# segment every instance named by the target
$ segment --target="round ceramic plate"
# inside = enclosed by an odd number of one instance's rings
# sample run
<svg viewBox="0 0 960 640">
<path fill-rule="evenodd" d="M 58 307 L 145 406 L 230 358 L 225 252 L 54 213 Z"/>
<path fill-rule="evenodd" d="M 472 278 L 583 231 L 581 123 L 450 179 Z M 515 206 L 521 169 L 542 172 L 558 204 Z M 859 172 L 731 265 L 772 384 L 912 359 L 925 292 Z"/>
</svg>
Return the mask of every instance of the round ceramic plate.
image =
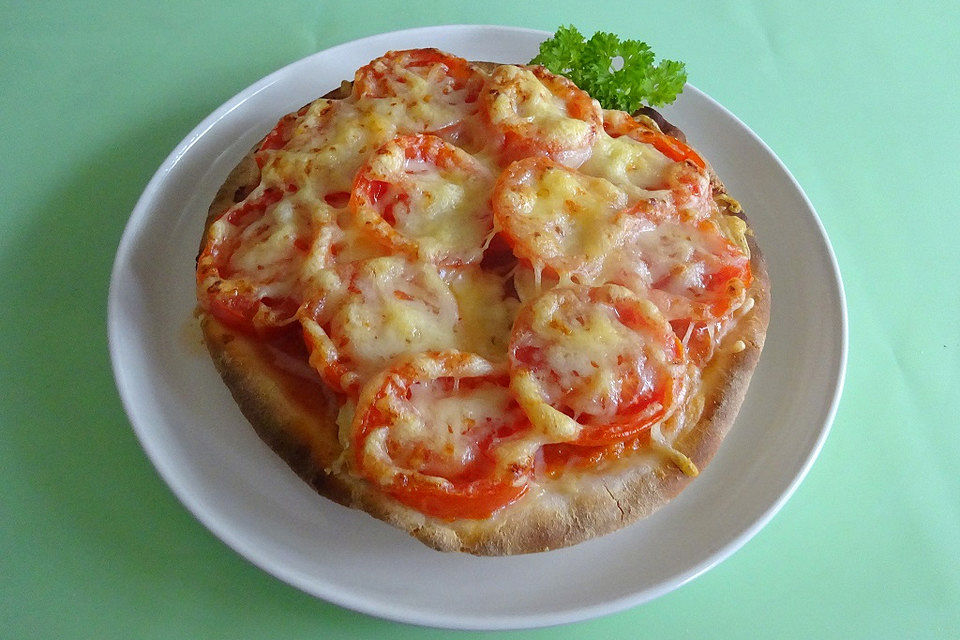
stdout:
<svg viewBox="0 0 960 640">
<path fill-rule="evenodd" d="M 265 571 L 309 593 L 345 607 L 398 621 L 446 627 L 488 629 L 551 625 L 598 616 L 646 602 L 685 583 L 723 560 L 755 534 L 783 504 L 807 472 L 826 437 L 841 389 L 846 353 L 845 307 L 835 259 L 815 211 L 785 167 L 751 131 L 712 99 L 690 86 L 664 114 L 685 131 L 744 205 L 771 270 L 773 311 L 765 350 L 737 423 L 711 465 L 681 496 L 651 517 L 611 535 L 562 550 L 517 557 L 485 558 L 435 552 L 390 526 L 319 497 L 260 441 L 239 411 L 204 350 L 194 324 L 194 262 L 208 204 L 231 168 L 278 119 L 334 87 L 371 59 L 391 49 L 436 46 L 470 59 L 523 63 L 535 55 L 544 32 L 501 27 L 447 26 L 388 33 L 337 46 L 289 65 L 244 90 L 205 119 L 166 159 L 139 200 L 120 243 L 112 276 L 109 305 L 110 348 L 118 388 L 137 435 L 156 468 L 185 506 L 218 537 Z"/>
</svg>

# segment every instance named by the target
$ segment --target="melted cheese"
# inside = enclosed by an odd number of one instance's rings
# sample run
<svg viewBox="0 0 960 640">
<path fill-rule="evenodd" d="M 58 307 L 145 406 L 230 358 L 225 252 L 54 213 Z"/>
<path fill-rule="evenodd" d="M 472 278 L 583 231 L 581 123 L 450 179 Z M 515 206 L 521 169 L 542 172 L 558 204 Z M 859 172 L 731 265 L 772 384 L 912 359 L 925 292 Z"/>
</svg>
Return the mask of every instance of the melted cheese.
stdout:
<svg viewBox="0 0 960 640">
<path fill-rule="evenodd" d="M 459 347 L 463 350 L 478 354 L 493 362 L 505 361 L 510 331 L 519 307 L 519 301 L 506 295 L 502 278 L 476 267 L 452 269 L 447 275 L 453 293 L 459 305 L 459 320 L 455 329 Z"/>
<path fill-rule="evenodd" d="M 536 167 L 514 179 L 500 196 L 500 208 L 514 212 L 506 224 L 506 231 L 519 239 L 520 249 L 532 262 L 534 281 L 531 288 L 528 273 L 517 271 L 527 279 L 517 288 L 523 298 L 542 288 L 539 273 L 545 266 L 569 280 L 582 284 L 617 283 L 643 295 L 655 288 L 693 300 L 701 296 L 710 277 L 725 267 L 724 256 L 731 254 L 728 243 L 745 244 L 743 221 L 731 216 L 710 217 L 711 206 L 693 198 L 683 201 L 689 205 L 701 202 L 696 214 L 689 214 L 691 220 L 704 219 L 696 224 L 676 212 L 677 203 L 671 194 L 633 201 L 625 190 L 604 178 L 594 178 L 558 165 L 538 172 Z"/>
<path fill-rule="evenodd" d="M 549 339 L 542 358 L 557 375 L 549 384 L 528 371 L 511 377 L 510 388 L 492 383 L 444 394 L 430 384 L 414 385 L 407 400 L 381 399 L 396 418 L 392 431 L 377 429 L 365 442 L 365 456 L 387 462 L 391 457 L 389 438 L 443 452 L 452 466 L 435 471 L 453 472 L 476 457 L 476 426 L 496 422 L 515 397 L 536 427 L 532 435 L 506 443 L 496 454 L 501 464 L 531 460 L 543 443 L 575 440 L 583 426 L 551 404 L 562 391 L 574 415 L 613 416 L 627 369 L 650 385 L 649 365 L 664 355 L 647 349 L 606 307 L 586 308 L 558 323 L 562 312 L 556 286 L 618 284 L 655 301 L 670 319 L 690 312 L 689 296 L 711 271 L 715 242 L 708 232 L 686 222 L 711 220 L 715 231 L 749 257 L 744 222 L 718 213 L 705 172 L 696 176 L 695 197 L 677 186 L 683 168 L 652 147 L 625 136 L 613 139 L 589 118 L 601 114 L 595 102 L 585 119 L 572 117 L 565 97 L 526 68 L 504 65 L 486 78 L 488 122 L 481 122 L 478 102 L 445 79 L 442 65 L 389 79 L 394 97 L 352 96 L 346 100 L 316 100 L 298 120 L 285 147 L 257 152 L 262 184 L 284 190 L 287 196 L 241 233 L 230 266 L 241 274 L 260 274 L 255 283 L 262 297 L 298 293 L 306 302 L 299 317 L 322 362 L 350 361 L 343 387 L 379 384 L 391 363 L 429 351 L 452 349 L 478 354 L 490 362 L 504 363 L 520 300 L 532 306 L 533 330 Z M 399 200 L 393 212 L 395 230 L 417 242 L 421 259 L 468 253 L 491 240 L 486 216 L 494 179 L 501 171 L 503 137 L 490 134 L 491 124 L 532 140 L 528 155 L 548 155 L 560 164 L 500 195 L 520 228 L 522 261 L 510 281 L 473 265 L 444 269 L 391 254 L 344 202 L 363 166 L 385 179 L 404 174 L 407 198 Z M 443 168 L 384 151 L 396 137 L 430 132 L 464 147 L 471 170 Z M 653 448 L 691 474 L 696 468 L 670 444 L 694 420 L 687 409 L 669 417 L 652 430 Z M 338 419 L 342 443 L 349 447 L 355 404 L 346 399 Z M 677 220 L 654 220 L 642 214 L 644 203 L 679 214 Z M 741 290 L 738 317 L 749 311 L 753 301 Z M 388 483 L 396 470 L 383 461 L 381 480 Z M 709 328 L 716 344 L 730 324 Z M 221 220 L 211 226 L 211 237 L 226 233 Z M 687 376 L 687 388 L 696 388 L 695 372 Z M 692 338 L 689 324 L 683 343 Z"/>
<path fill-rule="evenodd" d="M 561 139 L 577 140 L 586 133 L 589 127 L 588 123 L 569 117 L 566 106 L 562 98 L 551 92 L 534 74 L 531 70 L 512 65 L 503 65 L 496 72 L 494 81 L 509 89 L 499 93 L 492 103 L 489 117 L 496 124 L 518 120 L 529 123 L 536 123 L 547 135 Z"/>
<path fill-rule="evenodd" d="M 636 381 L 638 393 L 642 395 L 654 386 L 650 357 L 654 357 L 662 363 L 666 361 L 661 349 L 652 349 L 645 337 L 621 322 L 617 310 L 605 303 L 586 303 L 568 289 L 557 289 L 535 300 L 530 307 L 530 334 L 520 333 L 516 343 L 518 348 L 529 346 L 539 349 L 543 364 L 539 376 L 543 400 L 555 407 L 560 401 L 577 416 L 584 414 L 591 416 L 592 422 L 604 422 L 613 419 L 619 409 L 626 380 Z M 651 304 L 645 311 L 655 319 L 660 314 Z"/>
<path fill-rule="evenodd" d="M 672 161 L 650 145 L 640 143 L 627 136 L 614 138 L 602 133 L 598 137 L 589 160 L 578 169 L 588 175 L 603 178 L 629 192 L 633 201 L 643 198 L 663 195 L 664 182 L 663 174 Z"/>
<path fill-rule="evenodd" d="M 399 257 L 383 257 L 363 262 L 352 284 L 353 288 L 342 305 L 334 312 L 330 321 L 333 332 L 347 344 L 361 378 L 368 377 L 388 364 L 398 355 L 450 348 L 456 345 L 455 328 L 458 318 L 457 303 L 449 288 L 431 265 L 414 265 Z"/>
<path fill-rule="evenodd" d="M 373 158 L 364 172 L 365 179 L 382 181 L 389 188 L 381 199 L 389 203 L 392 227 L 404 237 L 415 242 L 419 256 L 433 263 L 455 258 L 457 262 L 471 262 L 479 260 L 483 246 L 491 231 L 492 215 L 489 210 L 488 197 L 493 181 L 491 172 L 482 164 L 456 147 L 440 145 L 438 154 L 450 154 L 440 162 L 442 166 L 421 159 L 411 160 L 406 157 L 407 147 L 393 143 L 385 146 Z M 437 150 L 436 141 L 425 137 L 423 145 Z"/>
<path fill-rule="evenodd" d="M 374 376 L 361 392 L 359 404 L 363 412 L 372 405 L 377 411 L 376 421 L 362 447 L 366 468 L 383 484 L 389 484 L 397 473 L 418 477 L 417 482 L 426 482 L 449 488 L 453 481 L 471 481 L 473 470 L 488 468 L 490 446 L 505 437 L 504 432 L 522 425 L 523 417 L 509 388 L 501 382 L 496 373 L 499 369 L 478 356 L 458 351 L 418 355 L 398 360 L 392 368 Z"/>
<path fill-rule="evenodd" d="M 562 95 L 558 95 L 543 83 L 531 70 L 511 65 L 503 65 L 494 72 L 491 82 L 497 93 L 489 103 L 489 118 L 494 125 L 516 132 L 521 136 L 532 140 L 552 157 L 563 164 L 573 167 L 581 165 L 590 154 L 590 145 L 599 127 L 586 120 L 571 116 L 569 106 Z M 595 104 L 594 108 L 599 122 L 599 106 Z"/>
<path fill-rule="evenodd" d="M 454 475 L 461 469 L 467 467 L 478 458 L 478 438 L 502 423 L 513 399 L 507 387 L 495 384 L 488 384 L 467 388 L 460 388 L 444 393 L 434 385 L 419 384 L 410 387 L 409 410 L 401 412 L 393 431 L 393 438 L 410 446 L 420 444 L 443 454 L 437 458 L 443 461 L 443 465 L 432 469 L 433 475 Z"/>
<path fill-rule="evenodd" d="M 478 180 L 462 180 L 459 184 L 435 173 L 418 176 L 417 190 L 411 199 L 406 212 L 397 214 L 398 223 L 396 227 L 404 234 L 416 238 L 422 254 L 430 261 L 441 255 L 465 255 L 480 250 L 488 233 L 489 221 L 476 213 L 478 201 L 482 203 L 486 185 Z"/>
<path fill-rule="evenodd" d="M 534 267 L 538 260 L 558 272 L 575 274 L 582 282 L 596 282 L 611 250 L 623 244 L 623 226 L 618 224 L 619 213 L 627 204 L 627 196 L 623 191 L 606 180 L 588 177 L 560 166 L 547 168 L 541 175 L 528 176 L 503 197 L 508 200 L 508 207 L 515 212 L 516 222 L 511 224 L 507 232 L 520 237 L 524 250 L 534 256 Z"/>
<path fill-rule="evenodd" d="M 370 64 L 370 71 L 376 76 L 380 91 L 373 88 L 371 92 L 362 91 L 360 102 L 373 101 L 403 105 L 407 120 L 423 124 L 420 130 L 433 131 L 448 128 L 467 117 L 477 114 L 476 96 L 470 94 L 479 90 L 479 84 L 461 83 L 450 78 L 446 67 L 442 64 L 433 64 L 428 67 L 418 63 L 416 72 L 386 59 L 379 59 Z M 367 80 L 360 80 L 364 85 Z M 401 54 L 401 60 L 406 56 Z"/>
<path fill-rule="evenodd" d="M 327 193 L 350 192 L 355 175 L 369 155 L 409 126 L 402 105 L 379 101 L 366 105 L 358 105 L 339 100 L 320 126 L 307 128 L 284 149 L 258 152 L 262 165 L 261 172 L 264 179 L 282 184 L 292 182 L 308 188 L 316 200 L 322 200 Z"/>
<path fill-rule="evenodd" d="M 263 216 L 245 228 L 240 235 L 238 247 L 231 257 L 230 266 L 233 271 L 258 274 L 268 289 L 290 284 L 287 275 L 295 271 L 289 263 L 297 256 L 298 251 L 294 244 L 302 237 L 307 235 L 311 225 L 309 216 L 292 200 L 284 200 L 273 207 Z M 275 295 L 274 291 L 268 291 L 266 295 Z"/>
</svg>

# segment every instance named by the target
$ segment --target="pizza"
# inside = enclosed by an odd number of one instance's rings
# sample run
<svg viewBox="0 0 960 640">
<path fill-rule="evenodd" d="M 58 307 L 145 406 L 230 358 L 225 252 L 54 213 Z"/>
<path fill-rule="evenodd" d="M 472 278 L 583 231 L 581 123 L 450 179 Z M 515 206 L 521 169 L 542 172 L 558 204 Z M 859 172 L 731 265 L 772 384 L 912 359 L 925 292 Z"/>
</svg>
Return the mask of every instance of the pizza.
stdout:
<svg viewBox="0 0 960 640">
<path fill-rule="evenodd" d="M 242 412 L 265 442 L 321 495 L 385 521 L 439 550 L 501 555 L 556 549 L 612 532 L 649 514 L 675 497 L 706 466 L 735 420 L 762 347 L 770 308 L 769 277 L 745 217 L 703 156 L 651 108 L 634 114 L 606 109 L 566 78 L 538 66 L 471 62 L 433 48 L 390 52 L 357 70 L 353 80 L 280 120 L 230 174 L 209 210 L 196 267 L 199 318 L 210 355 Z"/>
</svg>

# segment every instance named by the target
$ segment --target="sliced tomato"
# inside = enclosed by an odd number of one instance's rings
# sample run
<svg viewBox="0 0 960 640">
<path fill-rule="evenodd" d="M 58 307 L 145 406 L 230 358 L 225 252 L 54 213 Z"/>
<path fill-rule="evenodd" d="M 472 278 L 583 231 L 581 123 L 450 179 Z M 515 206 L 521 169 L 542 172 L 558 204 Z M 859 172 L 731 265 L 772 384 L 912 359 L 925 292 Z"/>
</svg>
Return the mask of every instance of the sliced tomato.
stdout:
<svg viewBox="0 0 960 640">
<path fill-rule="evenodd" d="M 398 136 L 375 152 L 358 173 L 350 197 L 349 206 L 364 226 L 373 233 L 391 250 L 439 264 L 452 266 L 476 262 L 481 259 L 485 243 L 494 229 L 488 195 L 494 179 L 486 167 L 462 150 L 433 135 Z"/>
<path fill-rule="evenodd" d="M 353 95 L 357 98 L 386 98 L 404 96 L 409 93 L 411 81 L 425 80 L 438 87 L 437 93 L 469 103 L 476 102 L 482 86 L 482 77 L 470 63 L 464 59 L 433 48 L 424 48 L 388 52 L 355 72 Z"/>
<path fill-rule="evenodd" d="M 580 423 L 579 434 L 571 444 L 593 446 L 606 445 L 636 437 L 672 412 L 681 387 L 685 361 L 682 347 L 671 327 L 652 303 L 617 285 L 603 285 L 598 287 L 556 287 L 526 304 L 515 321 L 509 348 L 511 377 L 534 379 L 536 390 L 520 401 L 532 419 L 537 422 L 543 403 Z M 529 385 L 517 384 L 514 390 L 529 389 Z"/>
<path fill-rule="evenodd" d="M 535 266 L 547 267 L 557 274 L 568 274 L 583 284 L 597 281 L 605 264 L 622 245 L 628 230 L 622 223 L 631 224 L 637 216 L 623 216 L 627 203 L 627 196 L 623 191 L 604 179 L 587 176 L 547 158 L 537 157 L 517 161 L 503 171 L 494 188 L 492 203 L 496 224 L 516 255 Z"/>
<path fill-rule="evenodd" d="M 479 356 L 459 351 L 448 351 L 426 353 L 400 360 L 368 384 L 359 400 L 350 435 L 354 463 L 359 472 L 399 501 L 427 515 L 447 520 L 484 518 L 521 497 L 528 489 L 532 460 L 503 460 L 497 455 L 499 446 L 529 429 L 529 423 L 510 393 L 507 375 Z"/>
<path fill-rule="evenodd" d="M 229 209 L 210 226 L 197 263 L 198 298 L 205 309 L 225 324 L 246 333 L 265 335 L 275 332 L 291 323 L 300 303 L 295 285 L 300 265 L 308 253 L 316 230 L 312 218 L 288 204 L 291 210 L 278 215 L 277 207 L 285 194 L 284 190 L 275 187 L 257 189 L 242 202 Z"/>
<path fill-rule="evenodd" d="M 715 336 L 719 335 L 722 330 L 724 323 L 722 319 L 713 318 L 696 310 L 689 315 L 669 321 L 672 327 L 685 346 L 685 350 L 690 360 L 699 366 L 708 362 L 713 355 L 716 344 Z"/>
<path fill-rule="evenodd" d="M 711 302 L 701 302 L 659 290 L 650 291 L 651 298 L 658 301 L 676 334 L 680 338 L 691 361 L 700 366 L 711 359 L 717 345 L 732 317 L 732 310 L 735 303 L 739 306 L 743 299 L 743 289 L 748 285 L 751 278 L 749 271 L 736 275 L 736 280 L 730 279 L 723 290 L 704 293 L 704 297 L 710 296 Z"/>
<path fill-rule="evenodd" d="M 675 162 L 667 167 L 663 174 L 663 183 L 654 187 L 671 191 L 668 217 L 693 222 L 697 222 L 719 215 L 719 210 L 713 198 L 713 189 L 704 161 L 695 151 L 678 139 L 664 133 L 643 121 L 636 119 L 622 111 L 604 111 L 604 128 L 609 135 L 615 138 L 623 136 L 652 146 Z"/>
<path fill-rule="evenodd" d="M 592 146 L 602 126 L 602 118 L 599 104 L 570 81 L 539 66 L 525 67 L 502 65 L 491 75 L 481 96 L 482 114 L 499 140 L 501 161 L 505 164 L 527 157 L 548 157 L 564 165 L 577 167 L 589 157 Z"/>
<path fill-rule="evenodd" d="M 454 332 L 459 319 L 458 303 L 450 287 L 432 264 L 411 261 L 402 256 L 389 256 L 341 264 L 334 269 L 335 277 L 302 307 L 299 317 L 310 354 L 310 363 L 335 390 L 354 395 L 359 393 L 361 383 L 385 367 L 398 356 L 453 347 L 456 343 Z"/>
<path fill-rule="evenodd" d="M 269 132 L 261 142 L 258 151 L 270 150 L 283 148 L 291 138 L 298 122 L 308 111 L 311 105 L 306 105 L 296 112 L 284 115 L 278 122 L 274 128 Z"/>
<path fill-rule="evenodd" d="M 322 145 L 324 133 L 328 130 L 334 119 L 345 110 L 343 100 L 331 100 L 320 98 L 296 111 L 283 116 L 271 131 L 266 135 L 257 148 L 257 152 L 284 150 L 298 150 L 318 148 Z M 256 157 L 262 168 L 262 158 Z"/>
<path fill-rule="evenodd" d="M 648 294 L 663 312 L 684 344 L 691 361 L 702 365 L 712 357 L 716 343 L 730 321 L 733 311 L 743 303 L 746 289 L 753 280 L 749 256 L 722 234 L 714 221 L 707 220 L 694 224 L 672 222 L 664 224 L 664 228 L 673 228 L 675 233 L 665 236 L 677 238 L 676 230 L 686 233 L 682 254 L 684 259 L 665 264 L 664 268 L 653 270 L 653 279 Z M 669 247 L 669 242 L 660 241 L 662 245 Z"/>
<path fill-rule="evenodd" d="M 694 150 L 677 138 L 670 136 L 642 121 L 634 118 L 624 111 L 603 110 L 603 127 L 607 134 L 615 138 L 625 135 L 639 142 L 651 145 L 666 156 L 676 162 L 683 162 L 688 160 L 701 170 L 705 168 L 705 162 Z"/>
<path fill-rule="evenodd" d="M 714 317 L 721 317 L 728 313 L 744 287 L 749 286 L 752 280 L 749 256 L 723 235 L 715 221 L 705 220 L 693 225 L 678 223 L 661 223 L 660 245 L 668 257 L 674 259 L 652 269 L 652 288 L 704 306 L 707 313 Z"/>
<path fill-rule="evenodd" d="M 629 454 L 641 450 L 650 444 L 649 430 L 645 429 L 637 436 L 604 445 L 581 445 L 570 443 L 552 443 L 544 445 L 538 453 L 535 465 L 536 474 L 551 477 L 558 477 L 571 468 L 600 470 L 604 464 L 616 461 Z"/>
<path fill-rule="evenodd" d="M 403 105 L 406 124 L 401 129 L 405 132 L 427 132 L 473 152 L 483 146 L 482 127 L 475 116 L 479 110 L 478 97 L 483 86 L 484 74 L 467 60 L 435 49 L 413 49 L 387 53 L 357 71 L 353 87 L 353 96 L 358 99 L 390 99 L 392 105 Z"/>
</svg>

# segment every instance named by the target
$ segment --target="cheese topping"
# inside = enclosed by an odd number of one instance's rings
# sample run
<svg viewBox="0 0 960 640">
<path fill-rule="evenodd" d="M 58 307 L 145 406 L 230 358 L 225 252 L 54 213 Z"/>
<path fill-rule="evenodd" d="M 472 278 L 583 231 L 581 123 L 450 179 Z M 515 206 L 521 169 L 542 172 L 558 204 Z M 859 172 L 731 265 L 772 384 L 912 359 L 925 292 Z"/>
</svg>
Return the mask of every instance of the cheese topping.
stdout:
<svg viewBox="0 0 960 640">
<path fill-rule="evenodd" d="M 477 434 L 489 432 L 491 427 L 500 424 L 514 401 L 507 387 L 492 382 L 476 386 L 456 388 L 446 392 L 436 385 L 416 384 L 411 386 L 409 398 L 398 407 L 392 432 L 392 438 L 410 448 L 421 446 L 444 453 L 436 457 L 433 468 L 427 470 L 431 475 L 446 476 L 456 476 L 461 469 L 469 467 L 479 457 Z"/>
<path fill-rule="evenodd" d="M 580 167 L 580 171 L 588 175 L 604 178 L 626 190 L 633 200 L 661 195 L 664 187 L 663 177 L 666 169 L 673 162 L 652 146 L 638 142 L 626 136 L 614 138 L 604 134 L 598 136 L 590 158 Z"/>
<path fill-rule="evenodd" d="M 511 367 L 515 388 L 525 398 L 521 402 L 533 421 L 546 429 L 569 427 L 552 412 L 530 408 L 538 402 L 560 411 L 581 425 L 590 425 L 571 440 L 596 442 L 623 439 L 625 431 L 634 431 L 652 420 L 660 420 L 674 410 L 675 395 L 685 371 L 676 337 L 655 305 L 616 285 L 605 285 L 597 288 L 557 287 L 528 303 L 515 323 L 510 345 Z M 614 425 L 625 422 L 632 425 L 622 430 L 616 427 L 610 435 L 600 425 Z"/>
<path fill-rule="evenodd" d="M 494 81 L 500 83 L 509 89 L 499 92 L 493 101 L 490 110 L 490 119 L 495 124 L 519 122 L 536 125 L 546 139 L 561 143 L 578 142 L 590 132 L 589 122 L 569 117 L 566 105 L 562 99 L 550 91 L 530 70 L 511 65 L 502 65 L 494 75 Z"/>
<path fill-rule="evenodd" d="M 394 484 L 398 473 L 416 473 L 441 496 L 465 490 L 463 518 L 483 511 L 476 491 L 494 503 L 521 496 L 538 450 L 547 443 L 608 444 L 648 430 L 650 443 L 643 455 L 663 455 L 691 475 L 697 467 L 671 444 L 687 425 L 698 381 L 696 353 L 708 360 L 726 331 L 752 307 L 746 224 L 717 206 L 706 169 L 696 153 L 644 121 L 642 128 L 626 114 L 608 112 L 613 135 L 604 132 L 604 111 L 569 81 L 539 68 L 502 65 L 489 74 L 443 52 L 425 49 L 390 53 L 359 70 L 349 98 L 317 101 L 280 121 L 256 152 L 261 185 L 211 226 L 198 265 L 198 293 L 204 306 L 227 318 L 254 314 L 253 326 L 300 321 L 312 364 L 343 398 L 338 422 L 346 469 L 391 487 L 397 500 L 412 499 Z M 727 211 L 739 211 L 736 201 L 718 195 Z M 282 299 L 284 312 L 264 313 L 264 309 Z M 467 368 L 449 373 L 450 361 Z"/>
<path fill-rule="evenodd" d="M 545 156 L 571 167 L 579 166 L 590 156 L 590 148 L 601 128 L 601 112 L 598 104 L 564 78 L 550 74 L 539 68 L 523 68 L 512 65 L 502 65 L 492 73 L 485 96 L 486 115 L 495 130 L 504 137 L 505 157 L 512 160 L 532 155 Z"/>
<path fill-rule="evenodd" d="M 466 351 L 478 354 L 493 362 L 503 362 L 506 358 L 506 353 L 511 327 L 520 304 L 518 300 L 505 294 L 504 279 L 475 267 L 450 270 L 446 276 L 459 306 L 459 319 L 456 329 L 459 347 Z"/>
<path fill-rule="evenodd" d="M 621 189 L 604 179 L 590 177 L 546 160 L 530 159 L 516 162 L 501 179 L 494 197 L 494 208 L 498 223 L 507 235 L 514 239 L 514 252 L 528 259 L 537 269 L 547 265 L 556 273 L 565 273 L 581 282 L 598 282 L 606 260 L 623 244 L 628 225 L 622 224 L 620 213 L 628 203 L 627 196 Z"/>
<path fill-rule="evenodd" d="M 384 145 L 364 167 L 354 186 L 354 205 L 361 220 L 386 242 L 430 262 L 459 264 L 479 261 L 484 245 L 492 230 L 492 215 L 489 210 L 488 196 L 493 180 L 490 170 L 467 153 L 433 136 L 399 137 Z"/>
<path fill-rule="evenodd" d="M 457 301 L 448 285 L 433 265 L 411 262 L 405 258 L 393 256 L 370 259 L 356 263 L 347 277 L 327 276 L 328 289 L 322 291 L 319 307 L 306 318 L 310 323 L 308 330 L 320 339 L 320 334 L 325 334 L 339 354 L 338 362 L 348 361 L 349 386 L 354 386 L 381 370 L 399 355 L 451 348 L 457 345 L 456 329 L 459 317 Z"/>
</svg>

